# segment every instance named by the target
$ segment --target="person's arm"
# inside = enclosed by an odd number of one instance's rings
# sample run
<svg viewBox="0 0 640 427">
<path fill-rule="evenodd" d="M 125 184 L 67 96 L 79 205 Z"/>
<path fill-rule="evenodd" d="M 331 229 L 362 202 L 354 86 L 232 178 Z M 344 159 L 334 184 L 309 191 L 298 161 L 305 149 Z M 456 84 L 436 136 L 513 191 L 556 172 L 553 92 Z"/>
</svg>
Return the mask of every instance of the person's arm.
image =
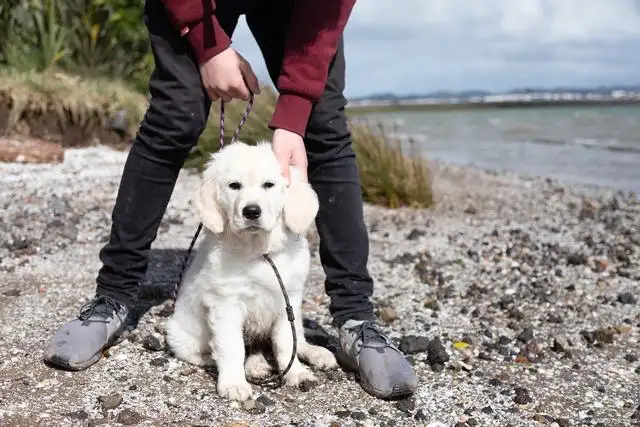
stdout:
<svg viewBox="0 0 640 427">
<path fill-rule="evenodd" d="M 313 103 L 319 99 L 325 87 L 329 66 L 337 49 L 338 43 L 356 0 L 295 0 L 293 4 L 293 8 L 285 47 L 283 63 L 277 85 L 279 96 L 272 119 L 269 125 L 272 129 L 284 129 L 304 136 Z"/>
<path fill-rule="evenodd" d="M 216 4 L 214 0 L 161 0 L 168 12 L 170 19 L 175 27 L 182 35 L 186 37 L 192 47 L 193 51 L 198 63 L 202 64 L 212 57 L 228 48 L 231 44 L 231 40 L 220 25 L 215 15 Z"/>
</svg>

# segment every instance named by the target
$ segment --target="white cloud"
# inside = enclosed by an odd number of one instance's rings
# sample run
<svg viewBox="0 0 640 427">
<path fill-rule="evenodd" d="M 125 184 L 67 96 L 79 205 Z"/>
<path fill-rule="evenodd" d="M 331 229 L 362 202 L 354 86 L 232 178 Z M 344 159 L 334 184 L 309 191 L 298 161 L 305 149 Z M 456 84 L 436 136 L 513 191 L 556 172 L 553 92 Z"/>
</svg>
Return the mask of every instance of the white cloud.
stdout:
<svg viewBox="0 0 640 427">
<path fill-rule="evenodd" d="M 499 90 L 520 86 L 590 85 L 617 83 L 640 83 L 640 0 L 405 0 L 394 2 L 383 0 L 359 0 L 355 7 L 345 33 L 349 95 L 361 95 L 374 92 L 393 92 L 406 93 L 450 89 L 455 90 L 473 88 Z M 242 20 L 234 37 L 234 44 L 250 61 L 262 78 L 268 77 L 258 50 Z"/>
</svg>

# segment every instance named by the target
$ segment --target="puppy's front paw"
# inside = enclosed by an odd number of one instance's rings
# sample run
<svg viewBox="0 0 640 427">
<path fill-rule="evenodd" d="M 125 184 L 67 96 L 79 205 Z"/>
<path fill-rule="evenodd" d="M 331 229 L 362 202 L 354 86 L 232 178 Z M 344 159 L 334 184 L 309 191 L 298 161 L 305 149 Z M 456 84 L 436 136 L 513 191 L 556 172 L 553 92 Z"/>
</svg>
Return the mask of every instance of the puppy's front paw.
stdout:
<svg viewBox="0 0 640 427">
<path fill-rule="evenodd" d="M 310 365 L 316 368 L 323 370 L 328 370 L 337 368 L 338 364 L 335 355 L 329 350 L 323 347 L 313 345 L 309 345 L 305 350 L 304 354 L 302 358 Z"/>
<path fill-rule="evenodd" d="M 297 368 L 292 367 L 290 371 L 285 375 L 285 381 L 287 386 L 293 387 L 297 387 L 301 385 L 306 382 L 318 382 L 315 376 L 310 370 L 302 366 L 300 366 Z"/>
<path fill-rule="evenodd" d="M 232 378 L 230 377 L 226 378 L 222 377 L 218 379 L 217 390 L 220 397 L 241 402 L 248 400 L 252 394 L 252 388 L 244 376 L 240 378 Z"/>
</svg>

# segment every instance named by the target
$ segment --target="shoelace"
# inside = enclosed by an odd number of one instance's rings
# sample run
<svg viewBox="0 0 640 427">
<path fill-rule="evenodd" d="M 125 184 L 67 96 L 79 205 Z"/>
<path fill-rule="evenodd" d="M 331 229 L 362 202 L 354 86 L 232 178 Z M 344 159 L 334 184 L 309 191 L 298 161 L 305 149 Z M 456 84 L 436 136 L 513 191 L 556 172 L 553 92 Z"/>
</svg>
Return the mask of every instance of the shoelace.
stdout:
<svg viewBox="0 0 640 427">
<path fill-rule="evenodd" d="M 84 305 L 81 309 L 79 319 L 83 321 L 88 321 L 94 313 L 101 314 L 104 319 L 91 319 L 91 321 L 107 323 L 110 318 L 113 318 L 114 312 L 121 321 L 119 312 L 120 308 L 120 304 L 110 297 L 101 295 Z"/>
<path fill-rule="evenodd" d="M 355 344 L 359 340 L 362 344 L 356 347 L 358 354 L 362 348 L 389 348 L 396 349 L 396 347 L 388 338 L 381 334 L 374 322 L 366 321 L 365 322 L 348 329 L 358 336 L 356 339 Z"/>
</svg>

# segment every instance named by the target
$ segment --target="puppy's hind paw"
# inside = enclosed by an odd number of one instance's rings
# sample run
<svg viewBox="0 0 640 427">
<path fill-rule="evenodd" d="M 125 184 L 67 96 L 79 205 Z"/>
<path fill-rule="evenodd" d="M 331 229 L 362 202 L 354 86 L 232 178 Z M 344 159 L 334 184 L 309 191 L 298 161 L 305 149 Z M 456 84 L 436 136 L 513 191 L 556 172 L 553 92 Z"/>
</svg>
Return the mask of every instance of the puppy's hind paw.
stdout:
<svg viewBox="0 0 640 427">
<path fill-rule="evenodd" d="M 248 378 L 257 379 L 262 379 L 267 377 L 271 372 L 271 366 L 262 353 L 256 353 L 250 355 L 245 362 L 245 374 Z"/>
<path fill-rule="evenodd" d="M 317 369 L 326 370 L 336 369 L 338 365 L 335 355 L 329 350 L 323 347 L 305 343 L 299 347 L 298 355 L 301 360 Z"/>
<path fill-rule="evenodd" d="M 244 402 L 248 400 L 252 395 L 252 388 L 250 384 L 249 384 L 244 377 L 241 381 L 229 381 L 219 380 L 217 387 L 218 395 L 223 398 L 240 402 Z"/>
</svg>

